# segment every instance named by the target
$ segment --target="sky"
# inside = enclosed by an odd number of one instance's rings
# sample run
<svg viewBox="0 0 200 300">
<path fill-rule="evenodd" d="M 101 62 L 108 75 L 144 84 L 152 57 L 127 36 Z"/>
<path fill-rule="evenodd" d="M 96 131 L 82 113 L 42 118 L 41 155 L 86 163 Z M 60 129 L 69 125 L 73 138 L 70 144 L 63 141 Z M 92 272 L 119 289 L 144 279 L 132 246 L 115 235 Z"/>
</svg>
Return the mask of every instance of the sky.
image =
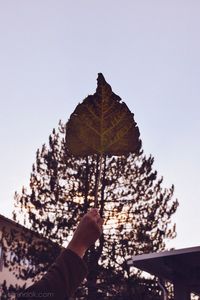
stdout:
<svg viewBox="0 0 200 300">
<path fill-rule="evenodd" d="M 151 153 L 155 158 L 154 167 L 164 179 L 163 187 L 175 186 L 174 197 L 179 199 L 179 208 L 173 219 L 177 226 L 177 238 L 169 243 L 170 247 L 180 248 L 200 245 L 200 234 L 198 236 L 200 203 L 199 187 L 200 145 L 199 133 L 200 129 L 200 38 L 200 2 L 196 0 L 170 0 L 166 1 L 154 0 L 100 0 L 72 0 L 0 0 L 0 174 L 0 213 L 11 218 L 14 202 L 13 198 L 15 190 L 20 192 L 23 185 L 28 186 L 31 169 L 36 157 L 36 150 L 46 143 L 53 128 L 57 128 L 59 120 L 66 122 L 78 103 L 82 101 L 87 95 L 95 93 L 97 73 L 102 72 L 115 93 L 119 95 L 133 113 L 140 129 L 144 152 L 147 156 Z"/>
</svg>

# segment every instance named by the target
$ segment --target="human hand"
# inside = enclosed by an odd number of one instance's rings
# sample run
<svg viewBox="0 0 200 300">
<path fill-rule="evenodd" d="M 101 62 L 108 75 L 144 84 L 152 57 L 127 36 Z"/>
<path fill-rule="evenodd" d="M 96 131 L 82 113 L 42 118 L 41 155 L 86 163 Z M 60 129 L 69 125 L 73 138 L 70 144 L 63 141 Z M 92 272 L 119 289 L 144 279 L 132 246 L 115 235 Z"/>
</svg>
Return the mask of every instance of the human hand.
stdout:
<svg viewBox="0 0 200 300">
<path fill-rule="evenodd" d="M 79 224 L 74 234 L 72 239 L 67 248 L 71 250 L 77 254 L 81 257 L 83 257 L 87 249 L 96 242 L 97 239 L 101 236 L 102 232 L 103 219 L 100 216 L 98 210 L 94 208 L 95 209 L 91 209 L 88 213 L 84 215 Z"/>
</svg>

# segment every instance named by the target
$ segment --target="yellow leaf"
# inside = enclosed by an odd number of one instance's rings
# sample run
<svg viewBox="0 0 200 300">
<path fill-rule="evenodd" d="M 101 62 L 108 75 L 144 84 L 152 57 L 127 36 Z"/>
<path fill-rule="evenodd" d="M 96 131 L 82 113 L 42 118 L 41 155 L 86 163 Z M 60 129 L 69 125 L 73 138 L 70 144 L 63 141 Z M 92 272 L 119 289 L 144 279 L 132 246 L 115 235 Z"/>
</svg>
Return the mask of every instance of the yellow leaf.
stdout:
<svg viewBox="0 0 200 300">
<path fill-rule="evenodd" d="M 138 153 L 141 147 L 141 141 L 139 138 L 139 130 L 135 121 L 134 120 L 134 116 L 128 108 L 126 104 L 122 102 L 120 97 L 113 93 L 111 87 L 105 80 L 102 74 L 100 72 L 97 79 L 97 88 L 94 95 L 90 95 L 80 104 L 78 104 L 75 110 L 71 115 L 66 127 L 66 142 L 68 150 L 75 156 L 82 156 L 95 154 L 104 155 L 125 155 L 131 152 L 134 153 Z"/>
</svg>

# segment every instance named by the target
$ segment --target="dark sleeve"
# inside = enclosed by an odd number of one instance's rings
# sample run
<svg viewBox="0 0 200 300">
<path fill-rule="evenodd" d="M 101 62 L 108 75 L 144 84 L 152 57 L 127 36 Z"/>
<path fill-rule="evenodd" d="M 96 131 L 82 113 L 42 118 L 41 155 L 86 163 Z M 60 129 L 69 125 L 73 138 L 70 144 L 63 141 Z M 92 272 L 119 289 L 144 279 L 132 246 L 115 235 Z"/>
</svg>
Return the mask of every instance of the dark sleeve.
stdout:
<svg viewBox="0 0 200 300">
<path fill-rule="evenodd" d="M 49 269 L 47 273 L 42 277 L 42 279 L 37 282 L 24 291 L 21 295 L 18 295 L 17 299 L 20 300 L 44 299 L 49 300 L 64 300 L 71 296 L 79 285 L 83 280 L 87 274 L 87 268 L 83 260 L 79 256 L 69 249 L 65 249 L 56 260 Z"/>
</svg>

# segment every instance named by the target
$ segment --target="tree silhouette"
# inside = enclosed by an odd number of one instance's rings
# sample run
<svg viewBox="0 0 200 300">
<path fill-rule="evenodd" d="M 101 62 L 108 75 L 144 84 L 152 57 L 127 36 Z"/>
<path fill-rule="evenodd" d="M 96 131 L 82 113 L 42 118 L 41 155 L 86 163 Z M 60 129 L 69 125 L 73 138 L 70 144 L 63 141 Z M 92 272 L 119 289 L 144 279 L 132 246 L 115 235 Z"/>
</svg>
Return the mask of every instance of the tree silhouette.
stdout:
<svg viewBox="0 0 200 300">
<path fill-rule="evenodd" d="M 38 246 L 32 243 L 30 238 L 28 243 L 15 247 L 15 256 L 19 262 L 26 257 L 30 263 L 25 266 L 19 263 L 19 273 L 21 278 L 31 277 L 35 279 L 42 275 L 58 254 L 61 246 L 66 246 L 82 215 L 95 205 L 95 200 L 98 195 L 98 206 L 101 215 L 104 219 L 104 232 L 99 241 L 87 251 L 85 257 L 89 270 L 88 280 L 81 285 L 74 296 L 75 299 L 159 299 L 159 290 L 155 282 L 141 277 L 141 272 L 128 268 L 127 259 L 138 254 L 153 252 L 164 249 L 166 240 L 176 236 L 175 225 L 171 223 L 171 217 L 176 211 L 178 204 L 177 200 L 173 199 L 174 186 L 163 188 L 163 178 L 158 178 L 157 173 L 153 168 L 153 156 L 146 157 L 141 149 L 137 154 L 126 153 L 126 155 L 114 156 L 110 153 L 102 153 L 101 157 L 97 154 L 87 154 L 82 157 L 75 156 L 69 151 L 66 132 L 69 128 L 60 121 L 58 129 L 53 131 L 49 138 L 49 145 L 43 145 L 41 149 L 37 151 L 35 164 L 33 166 L 30 178 L 30 185 L 28 189 L 22 188 L 22 193 L 15 193 L 15 209 L 12 215 L 16 221 L 21 222 L 33 231 L 51 241 L 51 243 L 44 241 Z M 97 188 L 100 179 L 100 184 L 98 190 Z M 98 175 L 101 168 L 101 176 Z"/>
<path fill-rule="evenodd" d="M 100 213 L 105 221 L 103 234 L 98 244 L 89 250 L 86 257 L 90 271 L 87 282 L 82 285 L 77 291 L 78 299 L 84 299 L 87 294 L 88 299 L 104 299 L 118 297 L 129 292 L 129 300 L 135 288 L 132 283 L 139 286 L 136 279 L 139 274 L 134 270 L 130 270 L 127 264 L 127 258 L 137 254 L 153 252 L 164 249 L 166 239 L 175 237 L 175 226 L 171 223 L 171 217 L 177 209 L 177 200 L 173 200 L 174 187 L 167 189 L 162 187 L 163 178 L 157 179 L 157 172 L 153 170 L 153 156 L 147 158 L 141 151 L 139 155 L 132 154 L 118 157 L 112 156 L 103 158 L 103 167 L 101 181 L 101 187 L 99 191 L 99 205 Z M 95 155 L 78 159 L 69 154 L 65 145 L 65 125 L 60 122 L 57 132 L 55 128 L 49 138 L 49 147 L 43 145 L 42 149 L 37 151 L 36 160 L 30 178 L 30 190 L 23 188 L 21 193 L 15 195 L 15 205 L 14 218 L 18 221 L 24 218 L 24 224 L 48 239 L 61 245 L 66 245 L 80 218 L 88 209 L 94 205 L 94 193 L 98 175 L 98 169 L 96 164 L 100 163 Z M 33 259 L 34 268 L 33 277 L 37 274 L 41 274 L 54 259 L 54 255 L 44 257 L 39 255 Z"/>
</svg>

